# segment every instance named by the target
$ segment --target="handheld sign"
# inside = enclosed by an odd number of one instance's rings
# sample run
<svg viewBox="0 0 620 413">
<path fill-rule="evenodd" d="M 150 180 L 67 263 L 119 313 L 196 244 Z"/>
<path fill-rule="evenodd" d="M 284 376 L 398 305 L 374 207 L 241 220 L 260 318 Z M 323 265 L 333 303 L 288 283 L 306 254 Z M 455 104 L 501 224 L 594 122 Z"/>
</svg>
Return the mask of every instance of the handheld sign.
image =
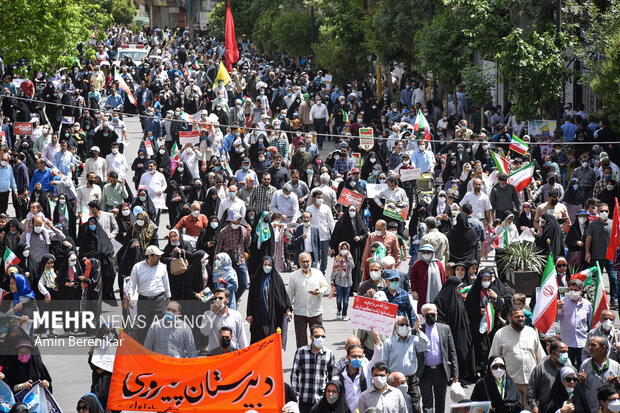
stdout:
<svg viewBox="0 0 620 413">
<path fill-rule="evenodd" d="M 370 331 L 373 327 L 375 332 L 389 336 L 392 335 L 394 324 L 397 314 L 398 305 L 365 297 L 359 296 L 355 296 L 353 306 L 351 313 L 351 324 L 356 328 Z"/>
</svg>

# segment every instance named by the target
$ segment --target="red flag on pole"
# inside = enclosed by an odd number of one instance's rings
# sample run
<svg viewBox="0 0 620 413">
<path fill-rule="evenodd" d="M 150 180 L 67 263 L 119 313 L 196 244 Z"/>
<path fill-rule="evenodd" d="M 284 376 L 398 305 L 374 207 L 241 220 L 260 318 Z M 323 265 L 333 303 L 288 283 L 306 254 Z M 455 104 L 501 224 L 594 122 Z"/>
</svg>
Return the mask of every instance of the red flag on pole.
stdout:
<svg viewBox="0 0 620 413">
<path fill-rule="evenodd" d="M 230 4 L 228 0 L 227 5 L 226 19 L 225 36 L 225 58 L 227 70 L 230 72 L 232 69 L 232 64 L 236 63 L 239 59 L 239 53 L 237 44 L 235 34 L 234 22 L 230 7 Z"/>
<path fill-rule="evenodd" d="M 616 196 L 615 201 L 615 205 L 612 224 L 612 231 L 608 248 L 606 255 L 606 259 L 614 261 L 614 259 L 617 248 L 620 248 L 620 211 L 618 199 Z"/>
</svg>

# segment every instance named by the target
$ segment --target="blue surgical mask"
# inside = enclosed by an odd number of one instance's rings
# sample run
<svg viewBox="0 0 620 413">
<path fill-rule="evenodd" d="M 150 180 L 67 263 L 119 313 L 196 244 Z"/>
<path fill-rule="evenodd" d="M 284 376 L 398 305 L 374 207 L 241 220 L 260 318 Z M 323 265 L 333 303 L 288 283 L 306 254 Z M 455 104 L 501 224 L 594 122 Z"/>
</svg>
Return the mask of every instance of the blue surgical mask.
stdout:
<svg viewBox="0 0 620 413">
<path fill-rule="evenodd" d="M 214 166 L 214 170 L 216 171 L 220 171 L 221 170 L 221 166 Z"/>
<path fill-rule="evenodd" d="M 175 318 L 175 315 L 172 313 L 168 311 L 166 311 L 164 315 L 164 320 L 169 323 L 170 323 L 174 322 Z"/>
<path fill-rule="evenodd" d="M 143 202 L 147 201 L 146 200 L 146 196 L 139 196 L 139 200 Z"/>
<path fill-rule="evenodd" d="M 400 282 L 398 281 L 390 281 L 389 284 L 390 289 L 393 290 L 397 290 L 399 288 Z"/>
<path fill-rule="evenodd" d="M 211 228 L 216 229 L 218 228 L 218 222 L 211 222 L 210 224 Z"/>
<path fill-rule="evenodd" d="M 568 362 L 569 356 L 568 358 L 568 353 L 559 353 L 559 355 L 558 360 L 560 364 L 564 365 Z"/>
<path fill-rule="evenodd" d="M 573 184 L 573 189 L 576 191 L 579 187 L 579 185 L 575 184 L 574 186 Z"/>
<path fill-rule="evenodd" d="M 94 224 L 89 224 L 89 228 L 91 231 L 95 231 L 96 229 L 96 225 Z"/>
<path fill-rule="evenodd" d="M 249 165 L 243 165 L 243 169 L 246 170 L 250 169 L 249 168 Z"/>
<path fill-rule="evenodd" d="M 356 358 L 352 359 L 349 362 L 351 366 L 352 367 L 356 369 L 360 368 L 362 364 L 362 359 Z"/>
</svg>

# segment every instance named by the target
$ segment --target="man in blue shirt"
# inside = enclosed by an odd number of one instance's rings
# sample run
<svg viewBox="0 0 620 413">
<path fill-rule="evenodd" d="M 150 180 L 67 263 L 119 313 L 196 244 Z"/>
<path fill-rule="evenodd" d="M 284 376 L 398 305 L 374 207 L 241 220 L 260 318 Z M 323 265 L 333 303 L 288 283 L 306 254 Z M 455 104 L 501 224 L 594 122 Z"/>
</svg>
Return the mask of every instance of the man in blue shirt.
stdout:
<svg viewBox="0 0 620 413">
<path fill-rule="evenodd" d="M 578 128 L 572 121 L 572 117 L 568 114 L 564 116 L 565 123 L 561 126 L 561 128 L 564 136 L 568 142 L 572 142 L 574 140 L 575 134 Z"/>
<path fill-rule="evenodd" d="M 6 213 L 8 205 L 9 193 L 12 190 L 15 200 L 17 197 L 17 190 L 16 183 L 14 177 L 12 168 L 9 164 L 9 159 L 8 154 L 4 153 L 0 159 L 0 213 Z"/>
<path fill-rule="evenodd" d="M 51 174 L 50 170 L 46 165 L 45 161 L 42 157 L 36 160 L 37 168 L 34 172 L 32 178 L 30 182 L 30 193 L 33 194 L 35 184 L 40 183 L 46 192 L 51 192 L 52 188 L 50 184 L 51 178 Z"/>
<path fill-rule="evenodd" d="M 341 96 L 344 96 L 344 93 L 341 91 L 339 91 L 339 87 L 336 83 L 336 85 L 334 85 L 334 91 L 331 93 L 330 98 L 333 104 L 334 103 L 335 103 L 337 99 Z"/>
<path fill-rule="evenodd" d="M 382 276 L 388 286 L 383 289 L 389 302 L 398 305 L 397 314 L 399 316 L 405 316 L 409 319 L 411 324 L 415 323 L 417 319 L 408 294 L 404 289 L 400 288 L 400 279 L 397 272 L 392 269 L 390 270 L 384 270 Z"/>
<path fill-rule="evenodd" d="M 60 151 L 55 154 L 53 162 L 55 167 L 64 175 L 71 177 L 72 175 L 72 169 L 76 163 L 75 159 L 72 153 L 67 150 L 68 145 L 67 141 L 64 140 L 60 142 Z"/>
<path fill-rule="evenodd" d="M 104 106 L 107 109 L 115 109 L 120 107 L 122 110 L 122 106 L 124 102 L 124 99 L 122 95 L 118 93 L 115 87 L 114 87 L 112 88 L 111 89 L 111 93 L 106 100 Z"/>
<path fill-rule="evenodd" d="M 407 81 L 405 87 L 405 89 L 401 90 L 400 99 L 400 103 L 404 106 L 402 107 L 411 108 L 412 104 L 413 90 L 409 81 Z"/>
<path fill-rule="evenodd" d="M 418 142 L 418 150 L 414 151 L 412 155 L 412 161 L 416 168 L 420 168 L 422 173 L 428 173 L 433 171 L 435 164 L 435 159 L 433 153 L 429 150 L 426 149 L 427 145 L 426 141 L 423 140 Z"/>
</svg>

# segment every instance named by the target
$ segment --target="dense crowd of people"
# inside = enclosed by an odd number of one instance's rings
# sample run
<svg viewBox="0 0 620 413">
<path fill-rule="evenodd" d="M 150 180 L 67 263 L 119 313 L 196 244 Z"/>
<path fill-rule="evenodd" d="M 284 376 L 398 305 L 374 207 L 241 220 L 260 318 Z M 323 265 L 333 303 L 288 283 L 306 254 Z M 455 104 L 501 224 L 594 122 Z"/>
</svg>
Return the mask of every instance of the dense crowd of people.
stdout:
<svg viewBox="0 0 620 413">
<path fill-rule="evenodd" d="M 51 379 L 34 339 L 59 333 L 31 325 L 35 314 L 57 310 L 92 311 L 99 319 L 103 302 L 122 307 L 123 316 L 146 318 L 145 326 L 127 330 L 146 348 L 171 357 L 205 357 L 242 349 L 293 323 L 297 348 L 286 389 L 285 412 L 444 412 L 448 390 L 453 401 L 490 401 L 495 412 L 620 412 L 620 344 L 614 324 L 619 301 L 618 259 L 606 259 L 618 191 L 620 148 L 608 121 L 567 105 L 552 142 L 528 135 L 528 123 L 501 106 L 476 109 L 459 89 L 455 101 L 407 67 L 392 80 L 396 93 L 376 94 L 376 79 L 339 84 L 305 59 L 284 58 L 276 63 L 262 57 L 247 43 L 240 44 L 241 58 L 223 75 L 223 47 L 204 30 L 148 30 L 136 34 L 117 26 L 106 32 L 105 40 L 83 46 L 96 48 L 95 61 L 82 58 L 73 67 L 50 73 L 30 72 L 24 64 L 1 66 L 0 249 L 4 258 L 0 287 L 9 292 L 1 310 L 20 319 L 5 333 L 1 363 L 4 380 L 16 394 L 38 380 L 52 391 Z M 540 257 L 554 256 L 558 284 L 566 292 L 558 300 L 557 326 L 544 335 L 532 326 L 533 292 L 526 294 L 507 282 L 507 268 L 500 263 L 517 243 L 534 247 Z M 352 297 L 357 295 L 395 304 L 398 309 L 391 337 L 359 328 L 340 350 L 325 346 L 330 325 L 323 320 L 324 305 L 335 306 L 339 322 L 351 320 Z M 593 326 L 591 292 L 575 274 L 598 265 L 609 286 L 610 307 Z M 78 411 L 105 412 L 111 374 L 92 363 L 92 392 L 79 400 Z M 130 153 L 126 116 L 139 116 L 143 135 L 137 153 Z M 534 164 L 533 180 L 517 192 L 509 173 Z M 149 53 L 139 61 L 116 57 L 127 44 L 137 44 Z M 101 338 L 118 334 L 112 326 L 104 324 L 84 332 Z M 204 315 L 201 325 L 188 326 L 181 317 Z M 521 152 L 511 147 L 517 137 L 526 146 Z M 371 128 L 372 144 L 362 139 Z M 31 134 L 23 133 L 24 123 L 31 124 Z M 170 225 L 159 225 L 163 213 Z M 496 157 L 507 161 L 502 171 Z M 280 273 L 291 272 L 285 284 Z M 25 411 L 22 403 L 12 411 Z"/>
</svg>

